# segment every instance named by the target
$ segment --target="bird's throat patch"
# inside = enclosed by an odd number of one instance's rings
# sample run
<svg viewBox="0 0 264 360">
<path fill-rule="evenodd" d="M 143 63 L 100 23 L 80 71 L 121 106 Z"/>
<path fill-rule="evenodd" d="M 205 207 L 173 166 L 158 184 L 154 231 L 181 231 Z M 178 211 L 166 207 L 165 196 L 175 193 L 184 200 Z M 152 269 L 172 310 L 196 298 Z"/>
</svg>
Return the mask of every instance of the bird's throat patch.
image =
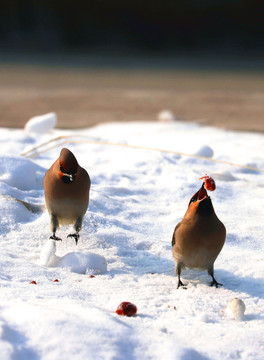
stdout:
<svg viewBox="0 0 264 360">
<path fill-rule="evenodd" d="M 61 179 L 62 179 L 62 180 L 65 184 L 69 184 L 72 183 L 72 182 L 69 176 L 63 175 Z"/>
</svg>

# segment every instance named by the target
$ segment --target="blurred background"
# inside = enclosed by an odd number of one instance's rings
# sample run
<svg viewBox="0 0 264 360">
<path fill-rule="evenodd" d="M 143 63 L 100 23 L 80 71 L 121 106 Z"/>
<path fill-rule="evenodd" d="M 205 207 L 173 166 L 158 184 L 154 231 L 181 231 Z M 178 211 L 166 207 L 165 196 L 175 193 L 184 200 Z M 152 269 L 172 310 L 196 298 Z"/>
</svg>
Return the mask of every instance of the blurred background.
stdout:
<svg viewBox="0 0 264 360">
<path fill-rule="evenodd" d="M 210 0 L 116 1 L 0 0 L 0 126 L 21 127 L 30 117 L 53 111 L 57 113 L 60 128 L 85 127 L 108 121 L 157 120 L 159 111 L 166 109 L 171 110 L 177 119 L 243 130 L 264 131 L 264 93 L 264 2 L 245 0 Z"/>
</svg>

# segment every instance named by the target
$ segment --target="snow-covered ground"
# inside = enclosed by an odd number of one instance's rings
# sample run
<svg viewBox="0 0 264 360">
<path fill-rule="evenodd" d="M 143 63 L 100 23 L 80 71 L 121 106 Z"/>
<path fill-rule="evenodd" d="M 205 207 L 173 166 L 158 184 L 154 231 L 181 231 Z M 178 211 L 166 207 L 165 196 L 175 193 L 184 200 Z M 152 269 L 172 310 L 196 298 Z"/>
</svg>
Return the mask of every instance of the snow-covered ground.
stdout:
<svg viewBox="0 0 264 360">
<path fill-rule="evenodd" d="M 26 131 L 1 128 L 0 133 L 0 239 L 1 243 L 0 264 L 0 359 L 48 359 L 167 359 L 199 360 L 212 359 L 264 359 L 264 251 L 263 228 L 264 211 L 263 202 L 264 180 L 263 173 L 250 168 L 264 169 L 264 135 L 228 131 L 174 121 L 156 122 L 102 124 L 93 128 L 76 131 L 57 130 L 52 128 L 56 121 L 44 117 L 28 125 Z M 227 228 L 227 237 L 225 245 L 215 264 L 215 278 L 225 286 L 216 289 L 209 286 L 211 279 L 206 272 L 186 270 L 181 276 L 188 289 L 177 289 L 171 247 L 171 239 L 174 228 L 184 215 L 190 198 L 201 186 L 200 176 L 209 173 L 216 181 L 217 190 L 210 194 L 217 214 Z M 85 218 L 78 247 L 73 239 L 66 239 L 71 228 L 63 227 L 57 233 L 64 241 L 55 243 L 50 240 L 49 215 L 43 210 L 44 198 L 42 180 L 45 172 L 57 158 L 62 147 L 68 147 L 76 156 L 80 164 L 89 172 L 92 182 L 89 208 Z M 235 298 L 241 299 L 246 307 L 244 317 L 234 320 L 225 309 L 229 301 Z M 121 301 L 130 301 L 138 307 L 138 314 L 133 317 L 121 317 L 114 312 Z M 35 146 L 59 138 L 31 152 Z M 245 165 L 249 168 L 232 165 L 226 162 Z M 135 146 L 121 146 L 116 143 Z"/>
</svg>

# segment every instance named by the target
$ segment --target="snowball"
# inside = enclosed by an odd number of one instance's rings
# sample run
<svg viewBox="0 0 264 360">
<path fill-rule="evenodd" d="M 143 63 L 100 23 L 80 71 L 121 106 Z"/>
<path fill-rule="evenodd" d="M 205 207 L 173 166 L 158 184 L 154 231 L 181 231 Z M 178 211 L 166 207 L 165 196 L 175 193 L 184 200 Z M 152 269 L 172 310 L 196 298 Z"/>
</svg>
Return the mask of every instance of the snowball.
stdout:
<svg viewBox="0 0 264 360">
<path fill-rule="evenodd" d="M 41 134 L 47 132 L 56 127 L 57 121 L 57 117 L 56 113 L 51 112 L 43 115 L 32 117 L 25 125 L 24 130 L 28 133 Z"/>
<path fill-rule="evenodd" d="M 213 150 L 209 146 L 205 145 L 206 146 L 202 146 L 195 154 L 196 155 L 205 157 L 210 158 L 212 158 L 214 154 Z"/>
<path fill-rule="evenodd" d="M 173 113 L 172 111 L 168 110 L 164 110 L 160 112 L 159 112 L 158 116 L 158 120 L 160 121 L 167 122 L 172 122 L 176 120 L 176 118 Z"/>
<path fill-rule="evenodd" d="M 243 317 L 246 309 L 244 302 L 240 299 L 239 298 L 235 298 L 231 300 L 230 300 L 227 306 L 224 310 L 225 314 L 231 319 L 238 320 L 242 320 Z"/>
<path fill-rule="evenodd" d="M 56 259 L 57 258 L 55 254 L 56 250 L 56 241 L 51 239 L 49 239 L 44 245 L 41 250 L 39 264 L 45 266 L 52 266 L 52 265 Z"/>
<path fill-rule="evenodd" d="M 57 262 L 56 267 L 64 267 L 69 269 L 70 271 L 81 274 L 98 274 L 103 273 L 107 271 L 107 265 L 106 260 L 103 256 L 96 254 L 92 253 L 88 253 L 72 252 L 74 253 L 69 253 L 65 255 Z"/>
</svg>

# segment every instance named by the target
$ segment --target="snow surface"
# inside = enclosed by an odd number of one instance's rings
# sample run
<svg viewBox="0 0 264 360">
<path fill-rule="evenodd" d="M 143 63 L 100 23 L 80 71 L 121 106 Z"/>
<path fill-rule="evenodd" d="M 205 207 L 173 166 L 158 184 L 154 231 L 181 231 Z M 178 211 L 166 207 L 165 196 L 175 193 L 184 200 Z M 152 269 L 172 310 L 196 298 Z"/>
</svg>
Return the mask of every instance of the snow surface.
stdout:
<svg viewBox="0 0 264 360">
<path fill-rule="evenodd" d="M 104 124 L 80 131 L 53 130 L 43 131 L 44 119 L 40 131 L 34 132 L 2 128 L 0 132 L 1 145 L 0 150 L 0 240 L 2 245 L 0 255 L 0 349 L 1 359 L 129 359 L 167 359 L 199 360 L 216 359 L 264 359 L 264 287 L 263 194 L 264 182 L 263 173 L 251 168 L 264 169 L 264 137 L 260 134 L 234 132 L 178 122 L 134 123 L 120 123 Z M 210 279 L 206 272 L 187 270 L 181 275 L 188 289 L 176 289 L 177 284 L 171 248 L 171 239 L 174 228 L 184 215 L 190 198 L 201 185 L 199 178 L 206 173 L 216 180 L 216 191 L 210 194 L 216 211 L 228 230 L 226 243 L 215 264 L 215 278 L 225 286 L 216 289 L 209 286 Z M 80 163 L 89 172 L 92 183 L 89 209 L 85 217 L 78 246 L 73 239 L 66 239 L 72 228 L 63 227 L 57 232 L 63 241 L 54 243 L 50 239 L 49 215 L 45 212 L 32 212 L 31 208 L 40 208 L 44 201 L 42 182 L 45 172 L 59 155 L 60 149 L 65 146 L 72 150 Z M 231 320 L 224 311 L 231 299 L 240 298 L 247 308 L 241 321 Z M 121 301 L 130 301 L 138 307 L 138 314 L 134 317 L 120 317 L 114 312 Z M 224 161 L 249 166 L 246 168 L 231 165 Z M 32 205 L 27 207 L 14 199 L 19 199 Z M 32 152 L 28 151 L 39 144 L 46 144 Z"/>
</svg>

